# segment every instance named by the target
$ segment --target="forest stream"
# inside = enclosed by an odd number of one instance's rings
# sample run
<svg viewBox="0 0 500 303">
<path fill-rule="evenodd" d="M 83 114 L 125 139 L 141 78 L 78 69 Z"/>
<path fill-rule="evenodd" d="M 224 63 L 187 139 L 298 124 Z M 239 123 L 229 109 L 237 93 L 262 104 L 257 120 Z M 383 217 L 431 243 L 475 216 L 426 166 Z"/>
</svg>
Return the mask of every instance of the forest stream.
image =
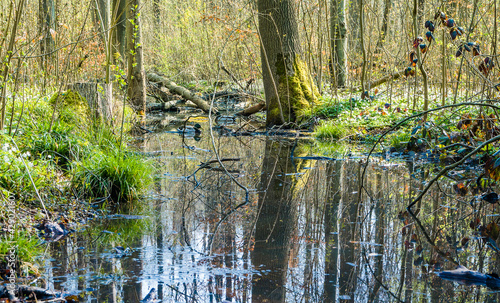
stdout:
<svg viewBox="0 0 500 303">
<path fill-rule="evenodd" d="M 50 289 L 61 290 L 80 298 L 80 302 L 209 302 L 496 302 L 500 295 L 480 281 L 440 278 L 436 273 L 457 267 L 449 259 L 456 260 L 477 273 L 498 272 L 500 265 L 493 248 L 486 246 L 470 223 L 475 214 L 486 211 L 487 215 L 480 217 L 484 225 L 498 214 L 497 207 L 486 204 L 479 207 L 457 195 L 455 181 L 441 181 L 429 191 L 419 205 L 423 231 L 410 220 L 406 208 L 436 169 L 428 159 L 394 153 L 371 158 L 362 181 L 367 155 L 330 157 L 318 153 L 315 141 L 307 138 L 287 138 L 276 136 L 231 136 L 218 134 L 215 127 L 211 138 L 209 123 L 201 121 L 203 133 L 198 137 L 182 136 L 172 127 L 170 131 L 148 134 L 140 138 L 139 152 L 156 160 L 160 167 L 155 185 L 147 199 L 112 212 L 89 223 L 87 227 L 47 246 L 47 256 L 43 256 L 44 272 L 41 278 Z M 436 248 L 429 244 L 424 233 L 437 243 Z M 444 257 L 437 253 L 438 249 L 447 253 Z"/>
</svg>

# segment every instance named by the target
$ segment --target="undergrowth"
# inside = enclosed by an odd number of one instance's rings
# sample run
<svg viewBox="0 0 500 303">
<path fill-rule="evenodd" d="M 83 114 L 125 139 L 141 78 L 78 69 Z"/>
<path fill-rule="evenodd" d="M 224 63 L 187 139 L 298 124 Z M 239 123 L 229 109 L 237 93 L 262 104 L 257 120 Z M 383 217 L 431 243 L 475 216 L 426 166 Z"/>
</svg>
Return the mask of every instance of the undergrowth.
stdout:
<svg viewBox="0 0 500 303">
<path fill-rule="evenodd" d="M 338 140 L 338 139 L 347 138 L 351 141 L 355 141 L 369 143 L 376 141 L 380 132 L 400 120 L 410 115 L 409 110 L 405 107 L 406 103 L 404 100 L 394 101 L 390 104 L 375 98 L 369 98 L 361 100 L 353 98 L 338 100 L 323 97 L 321 104 L 312 110 L 312 115 L 324 119 L 316 128 L 314 134 L 317 139 L 325 141 Z"/>
<path fill-rule="evenodd" d="M 47 218 L 46 214 L 51 214 L 49 219 L 55 220 L 60 216 L 53 216 L 60 213 L 70 216 L 73 211 L 77 213 L 90 210 L 90 203 L 94 198 L 109 204 L 135 201 L 146 192 L 152 182 L 151 175 L 153 168 L 151 161 L 147 161 L 132 154 L 131 139 L 126 133 L 120 141 L 120 123 L 114 126 L 94 121 L 86 111 L 80 109 L 73 109 L 71 104 L 61 104 L 52 124 L 53 107 L 49 98 L 45 97 L 31 103 L 26 103 L 22 112 L 20 104 L 16 104 L 15 111 L 8 107 L 7 112 L 14 112 L 12 128 L 0 133 L 0 191 L 3 193 L 0 198 L 0 226 L 9 227 L 9 218 L 5 211 L 8 197 L 14 197 L 16 205 L 16 222 L 25 222 L 18 225 L 20 232 L 15 241 L 19 244 L 19 255 L 22 261 L 31 258 L 30 251 L 35 252 L 32 235 L 35 231 L 34 226 Z M 6 241 L 1 240 L 0 245 L 0 256 L 4 253 Z M 130 126 L 132 117 L 128 116 L 126 123 L 126 128 Z M 0 237 L 6 237 L 6 232 L 0 232 Z M 5 125 L 10 125 L 10 115 Z M 69 207 L 74 210 L 68 212 Z"/>
</svg>

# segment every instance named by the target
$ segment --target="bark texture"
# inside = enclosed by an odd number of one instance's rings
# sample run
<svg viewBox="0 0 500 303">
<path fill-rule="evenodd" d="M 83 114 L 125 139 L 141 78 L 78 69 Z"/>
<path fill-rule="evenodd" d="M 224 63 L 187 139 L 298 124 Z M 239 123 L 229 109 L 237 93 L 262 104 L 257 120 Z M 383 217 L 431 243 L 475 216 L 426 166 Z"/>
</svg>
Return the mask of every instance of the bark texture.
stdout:
<svg viewBox="0 0 500 303">
<path fill-rule="evenodd" d="M 377 43 L 377 51 L 379 51 L 382 49 L 386 39 L 388 28 L 388 22 L 390 11 L 390 9 L 392 5 L 391 0 L 385 0 L 384 3 L 384 8 L 382 24 L 380 33 L 379 40 Z"/>
<path fill-rule="evenodd" d="M 363 58 L 362 69 L 361 80 L 362 94 L 362 98 L 366 97 L 368 93 L 369 87 L 367 87 L 366 82 L 367 57 L 365 42 L 364 14 L 364 0 L 359 0 L 359 11 L 360 37 L 361 47 Z"/>
<path fill-rule="evenodd" d="M 94 82 L 80 82 L 72 84 L 67 87 L 69 91 L 70 90 L 77 92 L 84 98 L 85 98 L 88 104 L 92 118 L 109 124 L 111 125 L 113 121 L 113 113 L 112 84 L 101 84 Z"/>
<path fill-rule="evenodd" d="M 422 63 L 422 55 L 418 46 L 416 51 L 418 60 L 417 64 L 419 69 L 422 74 L 423 87 L 424 91 L 424 98 L 423 111 L 427 111 L 429 102 L 428 84 L 428 80 L 427 73 Z M 418 27 L 421 22 L 418 22 L 418 20 L 422 19 L 422 13 L 417 13 L 423 11 L 419 7 L 419 3 L 423 1 L 419 0 L 414 0 L 413 3 L 414 4 L 413 11 L 413 23 L 415 38 L 417 37 L 419 32 Z M 426 114 L 423 117 L 424 122 L 427 118 Z"/>
<path fill-rule="evenodd" d="M 97 30 L 100 34 L 103 41 L 105 41 L 107 35 L 106 31 L 109 30 L 110 18 L 110 0 L 97 0 L 95 4 L 96 6 L 93 17 L 95 26 L 96 26 Z"/>
<path fill-rule="evenodd" d="M 115 60 L 115 64 L 120 63 L 123 65 L 125 59 L 126 33 L 126 0 L 113 0 L 112 8 L 113 12 L 112 26 L 114 29 L 112 37 L 113 49 L 114 54 L 118 53 L 123 60 Z"/>
<path fill-rule="evenodd" d="M 140 0 L 132 0 L 128 2 L 127 11 L 127 47 L 128 65 L 127 63 L 128 71 L 127 77 L 128 81 L 128 100 L 135 111 L 145 113 L 146 109 L 146 77 L 144 69 L 143 60 L 142 38 L 141 27 L 141 21 L 138 9 L 141 7 Z"/>
<path fill-rule="evenodd" d="M 345 4 L 345 0 L 331 0 L 330 20 L 331 34 L 332 35 L 331 42 L 332 55 L 331 62 L 331 69 L 333 78 L 338 87 L 345 87 L 346 81 L 346 62 L 345 57 L 346 35 Z"/>
<path fill-rule="evenodd" d="M 46 69 L 47 58 L 50 57 L 50 53 L 53 51 L 54 45 L 54 41 L 52 33 L 55 33 L 56 15 L 55 0 L 39 0 L 39 29 L 43 36 L 43 38 L 40 44 L 40 50 L 42 55 L 47 54 L 47 55 L 41 57 L 42 63 L 42 67 Z"/>
<path fill-rule="evenodd" d="M 299 122 L 303 110 L 309 109 L 317 100 L 318 93 L 306 66 L 301 57 L 301 52 L 298 29 L 293 0 L 258 0 L 259 20 L 259 28 L 261 40 L 261 52 L 263 71 L 264 88 L 266 97 L 267 113 L 267 126 L 280 125 L 291 122 Z"/>
</svg>

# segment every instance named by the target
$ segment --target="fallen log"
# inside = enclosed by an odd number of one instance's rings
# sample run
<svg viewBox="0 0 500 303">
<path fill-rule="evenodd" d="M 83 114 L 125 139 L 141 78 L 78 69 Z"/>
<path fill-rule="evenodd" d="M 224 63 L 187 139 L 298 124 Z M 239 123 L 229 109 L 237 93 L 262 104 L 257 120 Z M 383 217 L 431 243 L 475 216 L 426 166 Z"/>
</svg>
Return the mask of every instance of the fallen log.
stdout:
<svg viewBox="0 0 500 303">
<path fill-rule="evenodd" d="M 391 74 L 385 76 L 379 79 L 369 83 L 367 86 L 370 89 L 374 88 L 387 82 L 392 79 L 392 80 L 396 80 L 400 78 L 404 75 L 404 70 L 400 71 L 398 71 Z M 357 86 L 359 87 L 355 87 L 354 90 L 357 91 L 361 90 L 361 86 Z"/>
<path fill-rule="evenodd" d="M 236 113 L 235 115 L 240 116 L 249 116 L 262 110 L 266 109 L 266 105 L 265 102 L 261 102 L 257 104 L 247 108 L 241 111 Z"/>
<path fill-rule="evenodd" d="M 167 93 L 167 92 L 161 89 L 161 87 L 154 83 L 150 83 L 150 85 L 148 85 L 148 96 L 152 97 L 161 102 L 164 102 L 175 101 L 175 96 Z"/>
<path fill-rule="evenodd" d="M 197 105 L 190 101 L 178 100 L 174 100 L 176 101 L 172 101 L 161 103 L 151 103 L 147 104 L 147 106 L 146 110 L 149 111 L 172 111 L 176 110 L 181 107 L 193 107 L 197 108 Z"/>
<path fill-rule="evenodd" d="M 147 77 L 149 81 L 159 83 L 167 88 L 170 92 L 181 96 L 185 99 L 191 101 L 198 106 L 202 110 L 207 113 L 211 111 L 214 115 L 219 111 L 215 108 L 210 109 L 210 105 L 206 101 L 199 97 L 195 95 L 187 89 L 183 87 L 178 85 L 172 81 L 155 73 L 147 73 Z"/>
</svg>

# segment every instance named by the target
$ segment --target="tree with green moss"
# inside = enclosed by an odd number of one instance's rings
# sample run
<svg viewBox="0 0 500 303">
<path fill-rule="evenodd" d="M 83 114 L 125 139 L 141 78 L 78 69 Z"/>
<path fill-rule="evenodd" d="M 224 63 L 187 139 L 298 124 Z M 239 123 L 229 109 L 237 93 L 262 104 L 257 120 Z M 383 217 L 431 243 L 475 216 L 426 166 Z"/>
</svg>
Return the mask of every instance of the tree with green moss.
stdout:
<svg viewBox="0 0 500 303">
<path fill-rule="evenodd" d="M 301 50 L 296 13 L 295 2 L 291 0 L 258 0 L 259 22 L 259 29 L 261 41 L 261 54 L 264 86 L 267 109 L 267 126 L 280 125 L 299 122 L 304 112 L 311 108 L 316 102 L 319 94 L 313 82 L 306 65 L 301 56 Z"/>
</svg>

